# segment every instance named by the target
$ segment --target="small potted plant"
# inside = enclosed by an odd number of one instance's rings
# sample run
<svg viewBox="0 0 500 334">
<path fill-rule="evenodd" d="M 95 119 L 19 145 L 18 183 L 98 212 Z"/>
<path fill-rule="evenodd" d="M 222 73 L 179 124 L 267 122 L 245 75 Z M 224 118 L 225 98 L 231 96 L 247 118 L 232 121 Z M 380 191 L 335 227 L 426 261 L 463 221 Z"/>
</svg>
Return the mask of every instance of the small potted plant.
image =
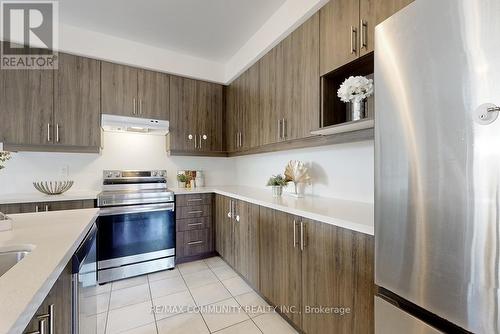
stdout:
<svg viewBox="0 0 500 334">
<path fill-rule="evenodd" d="M 189 177 L 185 174 L 178 174 L 177 177 L 178 184 L 179 188 L 186 188 L 187 181 L 188 183 L 189 181 Z"/>
<path fill-rule="evenodd" d="M 272 188 L 273 197 L 279 197 L 282 195 L 283 191 L 283 187 L 287 187 L 287 181 L 286 181 L 284 176 L 283 176 L 279 174 L 277 175 L 273 175 L 268 181 L 267 186 L 271 186 Z"/>
<path fill-rule="evenodd" d="M 343 82 L 338 90 L 337 94 L 341 101 L 346 103 L 350 103 L 350 113 L 349 117 L 351 121 L 356 121 L 365 118 L 365 100 L 372 95 L 374 90 L 373 85 L 373 80 L 367 78 L 363 76 L 357 76 L 355 77 L 351 76 Z"/>
</svg>

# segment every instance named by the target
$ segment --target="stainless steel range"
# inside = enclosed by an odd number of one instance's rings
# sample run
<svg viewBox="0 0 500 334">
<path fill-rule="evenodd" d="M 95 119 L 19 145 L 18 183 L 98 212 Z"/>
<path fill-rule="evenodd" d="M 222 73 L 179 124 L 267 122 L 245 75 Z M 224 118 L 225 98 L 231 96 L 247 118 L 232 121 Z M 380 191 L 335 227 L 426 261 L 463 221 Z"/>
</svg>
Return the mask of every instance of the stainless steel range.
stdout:
<svg viewBox="0 0 500 334">
<path fill-rule="evenodd" d="M 142 171 L 129 171 L 107 170 L 103 174 L 103 190 L 98 197 L 98 205 L 101 209 L 97 222 L 98 228 L 97 248 L 98 266 L 98 283 L 103 283 L 175 267 L 175 213 L 174 194 L 167 189 L 166 171 L 162 170 Z"/>
</svg>

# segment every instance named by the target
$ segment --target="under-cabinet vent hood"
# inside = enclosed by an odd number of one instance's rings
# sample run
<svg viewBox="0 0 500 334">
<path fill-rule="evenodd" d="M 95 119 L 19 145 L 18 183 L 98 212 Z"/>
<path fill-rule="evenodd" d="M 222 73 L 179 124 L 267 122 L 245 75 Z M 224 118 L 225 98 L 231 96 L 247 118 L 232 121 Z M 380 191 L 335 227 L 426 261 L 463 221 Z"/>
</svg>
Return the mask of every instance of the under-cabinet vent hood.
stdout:
<svg viewBox="0 0 500 334">
<path fill-rule="evenodd" d="M 106 114 L 102 114 L 101 126 L 104 131 L 121 132 L 131 132 L 154 135 L 166 135 L 169 131 L 169 121 L 152 119 L 140 118 L 121 116 Z"/>
</svg>

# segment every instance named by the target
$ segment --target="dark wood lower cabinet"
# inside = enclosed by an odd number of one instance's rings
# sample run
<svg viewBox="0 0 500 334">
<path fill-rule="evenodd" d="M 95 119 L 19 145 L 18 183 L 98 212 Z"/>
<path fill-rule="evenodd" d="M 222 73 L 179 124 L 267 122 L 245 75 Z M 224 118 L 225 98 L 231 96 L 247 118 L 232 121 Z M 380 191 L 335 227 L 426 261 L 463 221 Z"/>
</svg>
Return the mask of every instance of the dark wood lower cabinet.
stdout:
<svg viewBox="0 0 500 334">
<path fill-rule="evenodd" d="M 297 222 L 295 217 L 280 211 L 262 207 L 260 209 L 260 231 L 259 235 L 260 241 L 260 291 L 263 296 L 272 303 L 280 308 L 278 310 L 300 329 L 302 317 L 300 313 L 301 307 L 301 255 Z"/>
<path fill-rule="evenodd" d="M 330 225 L 303 219 L 305 244 L 302 254 L 302 289 L 303 317 L 302 328 L 305 333 L 374 333 L 374 274 L 373 270 L 374 258 L 373 254 L 374 246 L 373 237 L 360 233 Z"/>
<path fill-rule="evenodd" d="M 35 332 L 40 330 L 40 322 L 37 317 L 48 314 L 50 305 L 53 305 L 54 334 L 71 333 L 72 331 L 72 288 L 71 284 L 72 278 L 72 271 L 71 262 L 69 262 L 55 283 L 45 299 L 26 328 L 24 333 Z M 44 333 L 49 333 L 48 329 L 48 319 L 45 323 L 45 329 Z"/>
<path fill-rule="evenodd" d="M 22 203 L 4 204 L 0 204 L 0 212 L 7 214 L 29 213 L 32 212 L 57 211 L 78 209 L 95 208 L 95 200 L 89 200 L 75 200 L 65 201 L 43 202 Z"/>
<path fill-rule="evenodd" d="M 228 214 L 230 214 L 231 210 L 231 199 L 225 196 L 220 195 L 216 195 L 216 213 L 215 217 L 216 221 L 215 223 L 216 233 L 215 247 L 217 252 L 232 266 L 234 267 L 235 260 L 234 262 L 233 235 L 234 231 L 232 225 L 232 221 Z"/>
</svg>

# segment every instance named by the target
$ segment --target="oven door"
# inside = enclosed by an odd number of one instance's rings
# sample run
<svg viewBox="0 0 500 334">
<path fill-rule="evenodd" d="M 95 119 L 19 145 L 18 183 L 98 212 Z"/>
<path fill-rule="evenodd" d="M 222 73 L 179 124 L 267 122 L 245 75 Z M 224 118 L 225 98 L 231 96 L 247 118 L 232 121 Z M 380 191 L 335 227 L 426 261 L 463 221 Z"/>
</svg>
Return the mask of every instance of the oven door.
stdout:
<svg viewBox="0 0 500 334">
<path fill-rule="evenodd" d="M 154 204 L 101 208 L 98 220 L 98 242 L 97 253 L 99 270 L 124 266 L 162 258 L 175 256 L 175 222 L 174 203 Z"/>
</svg>

